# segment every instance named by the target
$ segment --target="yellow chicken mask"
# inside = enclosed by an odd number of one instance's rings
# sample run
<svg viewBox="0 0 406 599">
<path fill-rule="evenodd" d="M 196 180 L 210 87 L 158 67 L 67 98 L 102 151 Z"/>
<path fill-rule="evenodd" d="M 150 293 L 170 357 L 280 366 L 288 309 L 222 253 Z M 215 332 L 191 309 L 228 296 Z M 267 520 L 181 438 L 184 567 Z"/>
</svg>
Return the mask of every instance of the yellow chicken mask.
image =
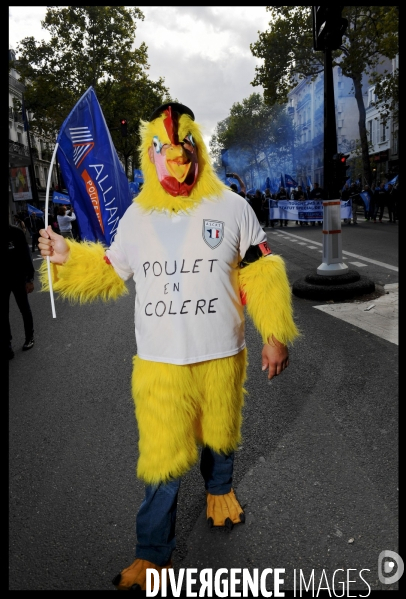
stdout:
<svg viewBox="0 0 406 599">
<path fill-rule="evenodd" d="M 211 166 L 210 159 L 199 126 L 195 123 L 193 112 L 182 104 L 171 102 L 161 106 L 154 111 L 149 120 L 141 122 L 141 136 L 140 157 L 144 180 L 143 190 L 134 200 L 147 210 L 185 211 L 198 204 L 203 197 L 217 196 L 225 189 L 225 185 L 219 180 Z"/>
</svg>

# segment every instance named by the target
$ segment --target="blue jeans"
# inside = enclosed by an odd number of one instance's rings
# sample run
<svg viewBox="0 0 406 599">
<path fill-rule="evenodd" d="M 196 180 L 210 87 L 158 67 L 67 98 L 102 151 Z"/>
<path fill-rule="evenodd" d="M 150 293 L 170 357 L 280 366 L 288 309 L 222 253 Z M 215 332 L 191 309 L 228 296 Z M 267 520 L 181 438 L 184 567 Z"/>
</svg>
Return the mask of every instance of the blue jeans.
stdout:
<svg viewBox="0 0 406 599">
<path fill-rule="evenodd" d="M 181 479 L 176 479 L 164 484 L 152 485 L 145 485 L 145 497 L 138 512 L 136 520 L 137 541 L 135 554 L 137 558 L 144 559 L 162 567 L 167 564 L 176 545 L 175 530 L 178 495 Z M 201 454 L 200 470 L 205 482 L 205 489 L 213 495 L 220 495 L 228 493 L 231 489 L 234 459 L 234 452 L 228 455 L 216 453 L 208 447 L 204 447 Z"/>
</svg>

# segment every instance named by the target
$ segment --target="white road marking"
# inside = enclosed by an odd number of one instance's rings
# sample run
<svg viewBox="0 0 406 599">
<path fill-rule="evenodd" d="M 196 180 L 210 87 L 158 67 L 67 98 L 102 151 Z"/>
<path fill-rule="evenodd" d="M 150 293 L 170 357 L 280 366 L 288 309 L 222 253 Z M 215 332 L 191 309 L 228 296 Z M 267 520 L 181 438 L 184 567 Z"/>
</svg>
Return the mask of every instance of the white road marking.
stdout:
<svg viewBox="0 0 406 599">
<path fill-rule="evenodd" d="M 343 255 L 354 258 L 363 260 L 365 262 L 377 265 L 388 269 L 393 271 L 398 272 L 398 267 L 391 265 L 378 261 L 372 259 L 367 257 L 351 253 L 344 250 L 342 252 Z M 306 241 L 309 244 L 309 240 L 300 236 L 289 233 L 285 233 L 284 236 L 286 235 L 290 240 L 295 242 L 298 240 Z M 311 242 L 322 247 L 324 244 L 314 241 Z M 323 251 L 319 250 L 321 252 Z"/>
</svg>

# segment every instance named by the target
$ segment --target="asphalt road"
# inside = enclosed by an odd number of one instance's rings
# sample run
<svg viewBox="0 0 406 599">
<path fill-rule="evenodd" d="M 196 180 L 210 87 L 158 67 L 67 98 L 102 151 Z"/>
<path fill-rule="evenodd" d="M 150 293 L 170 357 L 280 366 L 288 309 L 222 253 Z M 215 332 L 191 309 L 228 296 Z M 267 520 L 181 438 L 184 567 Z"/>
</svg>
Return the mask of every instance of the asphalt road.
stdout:
<svg viewBox="0 0 406 599">
<path fill-rule="evenodd" d="M 175 569 L 192 565 L 212 567 L 293 567 L 321 568 L 323 555 L 334 555 L 329 564 L 356 568 L 369 563 L 377 550 L 397 550 L 398 500 L 398 346 L 371 333 L 313 308 L 322 302 L 294 298 L 294 310 L 302 335 L 290 351 L 290 368 L 270 384 L 261 370 L 261 339 L 248 320 L 247 341 L 249 355 L 248 394 L 244 413 L 243 444 L 237 454 L 234 483 L 249 515 L 246 526 L 235 527 L 231 534 L 221 531 L 207 532 L 204 521 L 205 496 L 197 465 L 185 477 L 180 490 L 177 527 L 178 545 L 173 557 Z M 129 295 L 110 305 L 73 306 L 56 299 L 56 319 L 52 318 L 49 296 L 36 290 L 30 297 L 35 326 L 35 347 L 27 353 L 20 350 L 24 340 L 22 322 L 13 298 L 10 302 L 10 319 L 16 356 L 9 364 L 9 590 L 113 590 L 110 579 L 133 560 L 136 512 L 143 497 L 143 485 L 136 479 L 137 433 L 130 390 L 132 356 L 136 353 L 133 318 L 134 293 L 129 283 Z M 398 282 L 398 225 L 362 223 L 357 227 L 343 225 L 343 260 L 380 286 Z M 274 252 L 284 256 L 291 283 L 316 269 L 321 262 L 321 227 L 292 227 L 268 231 L 268 240 Z M 349 533 L 356 538 L 356 545 L 348 544 Z M 257 513 L 267 507 L 261 519 Z"/>
</svg>

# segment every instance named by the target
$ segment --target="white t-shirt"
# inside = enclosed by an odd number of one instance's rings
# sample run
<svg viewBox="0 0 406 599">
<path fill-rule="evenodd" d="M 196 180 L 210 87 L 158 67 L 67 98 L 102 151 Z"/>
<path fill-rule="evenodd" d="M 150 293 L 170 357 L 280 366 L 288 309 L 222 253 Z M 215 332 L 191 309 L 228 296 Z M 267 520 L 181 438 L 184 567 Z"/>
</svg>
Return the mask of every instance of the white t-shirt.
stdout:
<svg viewBox="0 0 406 599">
<path fill-rule="evenodd" d="M 72 229 L 72 227 L 71 222 L 76 220 L 76 215 L 72 212 L 70 217 L 66 213 L 64 216 L 58 215 L 57 216 L 58 225 L 61 232 L 65 232 L 73 230 Z"/>
<path fill-rule="evenodd" d="M 127 280 L 132 276 L 135 282 L 136 293 L 135 306 L 135 332 L 139 357 L 148 360 L 182 365 L 234 355 L 245 347 L 243 306 L 240 298 L 238 274 L 240 262 L 250 245 L 258 245 L 266 240 L 266 236 L 247 200 L 227 189 L 216 201 L 204 199 L 190 214 L 174 214 L 155 211 L 146 214 L 135 202 L 130 206 L 120 221 L 115 239 L 106 253 L 116 271 L 122 279 Z"/>
</svg>

